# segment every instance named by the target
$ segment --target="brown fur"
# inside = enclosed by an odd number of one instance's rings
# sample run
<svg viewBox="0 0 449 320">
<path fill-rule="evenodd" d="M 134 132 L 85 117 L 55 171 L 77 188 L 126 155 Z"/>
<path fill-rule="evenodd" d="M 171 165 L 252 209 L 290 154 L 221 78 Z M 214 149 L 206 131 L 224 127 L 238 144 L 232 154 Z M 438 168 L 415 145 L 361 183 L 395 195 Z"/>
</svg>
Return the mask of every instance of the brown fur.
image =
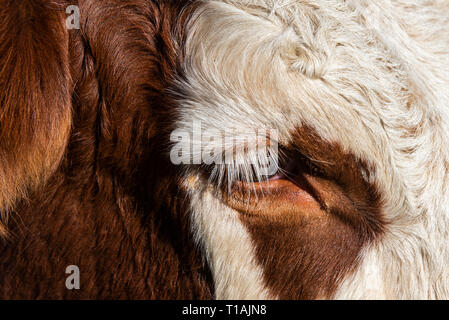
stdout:
<svg viewBox="0 0 449 320">
<path fill-rule="evenodd" d="M 190 237 L 185 198 L 177 188 L 177 169 L 170 164 L 165 147 L 171 127 L 174 103 L 167 93 L 177 72 L 182 58 L 183 30 L 193 6 L 183 1 L 107 0 L 103 1 L 83 0 L 77 1 L 81 11 L 81 30 L 70 31 L 70 41 L 63 29 L 64 6 L 38 11 L 48 1 L 26 1 L 17 6 L 16 1 L 6 1 L 8 6 L 1 5 L 1 14 L 21 28 L 28 22 L 30 7 L 36 22 L 23 33 L 8 31 L 0 36 L 0 84 L 2 136 L 1 153 L 13 158 L 19 150 L 34 162 L 28 165 L 26 160 L 6 162 L 17 167 L 16 172 L 29 172 L 27 165 L 42 173 L 48 162 L 57 165 L 61 150 L 65 151 L 63 161 L 47 181 L 16 206 L 15 221 L 8 224 L 12 237 L 0 243 L 0 298 L 74 298 L 191 299 L 212 298 L 213 290 L 209 273 Z M 79 266 L 81 273 L 81 289 L 70 291 L 65 288 L 65 267 L 73 264 Z M 70 101 L 73 112 L 73 124 L 68 145 L 64 144 L 69 121 Z M 12 194 L 2 181 L 2 201 Z M 16 55 L 16 64 L 3 66 L 12 59 L 7 53 Z M 5 144 L 7 134 L 14 138 L 14 143 Z M 29 185 L 28 180 L 24 178 L 20 185 Z M 41 152 L 43 156 L 37 157 L 31 152 Z M 26 74 L 31 78 L 23 84 Z M 4 74 L 13 79 L 5 81 Z M 72 82 L 73 93 L 69 94 Z"/>
<path fill-rule="evenodd" d="M 58 8 L 56 1 L 22 1 L 3 0 L 0 4 L 0 86 L 0 210 L 5 221 L 16 200 L 24 197 L 28 191 L 43 182 L 57 167 L 66 148 L 71 121 L 70 92 L 72 85 L 69 69 L 69 59 L 68 55 L 69 37 L 64 25 L 64 15 Z M 6 233 L 5 228 L 0 225 L 0 236 Z"/>
</svg>

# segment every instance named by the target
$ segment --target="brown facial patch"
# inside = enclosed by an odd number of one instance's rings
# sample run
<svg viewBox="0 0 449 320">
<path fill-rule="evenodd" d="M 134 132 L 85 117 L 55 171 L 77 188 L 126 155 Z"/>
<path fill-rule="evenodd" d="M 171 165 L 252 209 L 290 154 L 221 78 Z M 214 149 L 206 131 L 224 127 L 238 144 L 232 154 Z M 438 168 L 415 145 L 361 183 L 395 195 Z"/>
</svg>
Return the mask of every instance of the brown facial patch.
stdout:
<svg viewBox="0 0 449 320">
<path fill-rule="evenodd" d="M 350 153 L 346 152 L 337 144 L 331 144 L 319 138 L 310 127 L 302 127 L 295 132 L 293 143 L 288 147 L 299 164 L 296 169 L 289 178 L 257 183 L 255 187 L 256 192 L 250 192 L 252 185 L 242 182 L 235 186 L 230 196 L 226 200 L 229 205 L 241 213 L 241 220 L 249 230 L 255 245 L 258 262 L 263 268 L 266 283 L 273 293 L 283 299 L 310 299 L 331 298 L 342 279 L 357 266 L 358 258 L 362 248 L 382 234 L 384 223 L 381 216 L 379 198 L 376 189 L 365 180 L 362 171 L 366 174 L 373 170 Z M 317 170 L 310 170 L 309 159 Z"/>
</svg>

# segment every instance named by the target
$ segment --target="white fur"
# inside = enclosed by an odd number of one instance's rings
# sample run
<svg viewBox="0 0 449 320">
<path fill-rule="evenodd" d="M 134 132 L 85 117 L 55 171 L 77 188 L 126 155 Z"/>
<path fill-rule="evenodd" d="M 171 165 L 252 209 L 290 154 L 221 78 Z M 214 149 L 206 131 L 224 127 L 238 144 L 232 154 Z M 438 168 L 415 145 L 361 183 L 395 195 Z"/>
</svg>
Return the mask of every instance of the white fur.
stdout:
<svg viewBox="0 0 449 320">
<path fill-rule="evenodd" d="M 273 297 L 265 287 L 262 278 L 262 270 L 255 262 L 253 245 L 247 231 L 239 221 L 238 215 L 239 213 L 227 207 L 214 197 L 210 191 L 194 192 L 195 187 L 191 185 L 191 206 L 193 211 L 191 217 L 195 238 L 202 247 L 206 253 L 206 258 L 214 278 L 215 299 L 272 299 Z"/>
<path fill-rule="evenodd" d="M 387 232 L 381 240 L 364 250 L 360 267 L 343 282 L 334 298 L 395 298 L 404 299 L 449 298 L 449 189 L 448 185 L 449 131 L 449 1 L 402 0 L 398 1 L 338 0 L 212 0 L 203 2 L 190 22 L 186 53 L 185 79 L 179 83 L 186 95 L 180 101 L 178 128 L 187 129 L 192 120 L 198 120 L 214 129 L 271 127 L 279 129 L 279 142 L 288 144 L 292 130 L 303 124 L 313 127 L 323 139 L 341 144 L 344 148 L 372 165 L 376 172 L 367 178 L 377 186 L 382 196 L 382 211 L 388 222 Z M 267 297 L 258 269 L 247 250 L 250 242 L 238 220 L 212 195 L 200 195 L 204 191 L 192 190 L 193 201 L 192 210 L 195 232 L 210 261 L 219 296 L 228 298 Z M 247 277 L 256 284 L 250 288 L 248 283 L 240 282 Z M 242 240 L 241 244 L 233 240 L 234 236 Z M 225 258 L 230 264 L 223 268 Z"/>
</svg>

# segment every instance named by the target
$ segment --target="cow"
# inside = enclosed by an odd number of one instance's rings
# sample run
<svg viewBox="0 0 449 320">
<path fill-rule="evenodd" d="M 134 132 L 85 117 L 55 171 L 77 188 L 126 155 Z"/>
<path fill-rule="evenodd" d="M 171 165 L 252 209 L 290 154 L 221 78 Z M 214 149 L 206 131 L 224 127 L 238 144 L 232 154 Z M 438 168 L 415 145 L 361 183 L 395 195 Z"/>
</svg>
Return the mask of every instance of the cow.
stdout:
<svg viewBox="0 0 449 320">
<path fill-rule="evenodd" d="M 191 0 L 72 0 L 0 0 L 0 299 L 449 299 L 449 184 L 449 29 L 449 1 L 393 0 Z M 67 269 L 75 265 L 80 275 L 78 288 L 67 288 Z M 67 19 L 79 19 L 73 29 Z"/>
</svg>

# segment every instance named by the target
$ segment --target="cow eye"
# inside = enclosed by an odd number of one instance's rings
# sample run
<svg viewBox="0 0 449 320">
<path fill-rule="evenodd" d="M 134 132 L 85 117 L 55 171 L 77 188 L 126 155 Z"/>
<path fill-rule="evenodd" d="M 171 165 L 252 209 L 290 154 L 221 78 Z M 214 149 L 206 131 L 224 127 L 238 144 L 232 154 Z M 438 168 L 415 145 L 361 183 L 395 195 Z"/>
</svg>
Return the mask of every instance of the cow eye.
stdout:
<svg viewBox="0 0 449 320">
<path fill-rule="evenodd" d="M 279 167 L 277 171 L 271 175 L 265 176 L 257 176 L 256 171 L 252 166 L 252 174 L 248 175 L 251 179 L 244 178 L 238 179 L 243 182 L 252 183 L 257 183 L 274 181 L 281 180 L 294 180 L 301 176 L 305 174 L 315 177 L 326 178 L 326 173 L 324 169 L 318 165 L 318 161 L 310 159 L 310 158 L 298 152 L 288 154 L 281 159 L 279 163 Z"/>
<path fill-rule="evenodd" d="M 310 159 L 310 158 L 303 156 L 301 156 L 298 162 L 298 164 L 299 170 L 305 173 L 315 177 L 326 177 L 326 173 L 323 168 L 322 168 L 316 163 L 318 162 Z"/>
</svg>

